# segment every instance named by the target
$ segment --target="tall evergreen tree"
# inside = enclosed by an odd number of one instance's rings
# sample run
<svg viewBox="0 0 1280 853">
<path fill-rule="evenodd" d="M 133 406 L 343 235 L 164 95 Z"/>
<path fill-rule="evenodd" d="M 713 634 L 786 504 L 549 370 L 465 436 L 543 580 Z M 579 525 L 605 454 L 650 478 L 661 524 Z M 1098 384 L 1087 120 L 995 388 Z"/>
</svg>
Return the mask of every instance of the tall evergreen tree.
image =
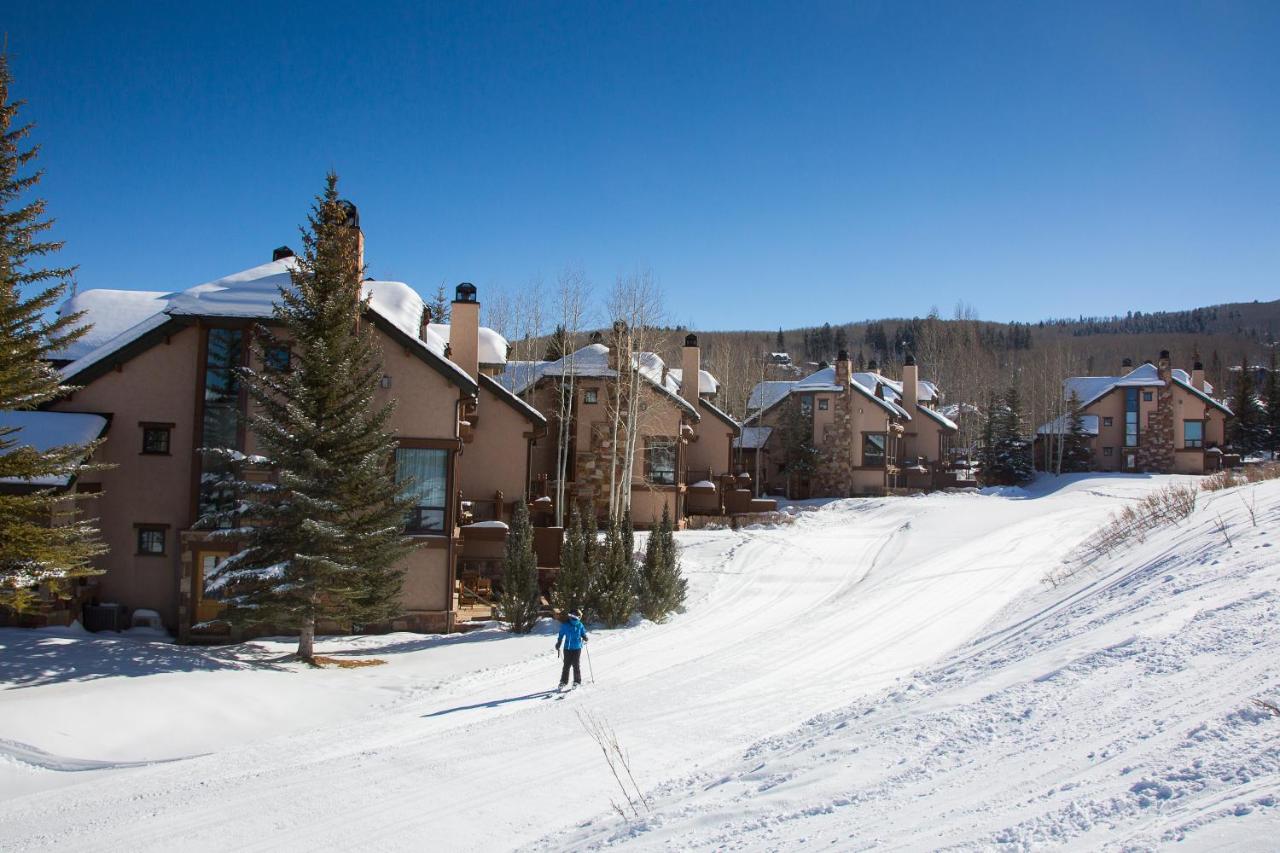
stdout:
<svg viewBox="0 0 1280 853">
<path fill-rule="evenodd" d="M 984 483 L 990 484 L 994 482 L 997 475 L 996 468 L 998 427 L 1002 419 L 1002 405 L 996 392 L 992 389 L 988 394 L 979 438 L 978 457 Z"/>
<path fill-rule="evenodd" d="M 1081 401 L 1077 393 L 1073 390 L 1068 401 L 1067 424 L 1067 431 L 1063 438 L 1061 469 L 1062 473 L 1077 473 L 1092 470 L 1093 455 L 1090 446 L 1090 437 L 1085 430 Z"/>
<path fill-rule="evenodd" d="M 1253 376 L 1247 360 L 1243 358 L 1239 377 L 1232 400 L 1233 416 L 1230 420 L 1228 435 L 1233 448 L 1243 453 L 1250 453 L 1261 450 L 1268 444 L 1267 417 L 1259 402 Z"/>
<path fill-rule="evenodd" d="M 679 562 L 678 547 L 674 541 L 672 520 L 665 504 L 660 524 L 649 536 L 637 586 L 637 599 L 640 612 L 651 621 L 660 622 L 682 607 L 687 593 L 687 581 L 683 578 Z"/>
<path fill-rule="evenodd" d="M 593 549 L 588 549 L 588 537 L 594 538 L 594 534 L 584 530 L 581 516 L 575 504 L 571 510 L 562 550 L 561 563 L 552 591 L 551 600 L 553 607 L 562 614 L 578 608 L 586 620 L 591 591 L 591 565 L 588 560 L 594 558 Z"/>
<path fill-rule="evenodd" d="M 0 410 L 31 410 L 68 392 L 58 371 L 49 365 L 47 357 L 86 334 L 88 327 L 79 328 L 82 313 L 69 314 L 49 322 L 45 318 L 63 298 L 75 268 L 38 268 L 39 259 L 57 253 L 63 243 L 41 239 L 53 222 L 45 217 L 45 201 L 35 198 L 21 205 L 21 197 L 33 189 L 43 172 L 27 171 L 34 163 L 38 147 L 23 147 L 33 125 L 14 125 L 23 101 L 10 101 L 8 57 L 0 53 Z M 74 499 L 50 489 L 37 489 L 25 494 L 0 494 L 0 605 L 21 611 L 34 606 L 40 583 L 59 591 L 76 578 L 98 573 L 91 567 L 91 558 L 105 552 L 95 526 L 79 516 Z M 75 476 L 98 443 L 64 445 L 37 453 L 17 427 L 0 427 L 0 477 L 33 480 L 53 476 Z M 50 524 L 55 515 L 71 517 L 68 523 Z"/>
<path fill-rule="evenodd" d="M 238 624 L 260 623 L 299 630 L 299 658 L 312 659 L 316 622 L 367 623 L 387 620 L 398 614 L 402 576 L 396 565 L 410 547 L 401 534 L 412 500 L 392 474 L 397 442 L 387 426 L 395 404 L 376 405 L 375 396 L 383 370 L 380 351 L 372 325 L 358 321 L 368 304 L 362 297 L 356 229 L 348 222 L 349 208 L 338 196 L 337 175 L 330 174 L 312 209 L 303 239 L 305 250 L 276 304 L 273 317 L 289 341 L 298 342 L 287 370 L 241 368 L 238 373 L 255 406 L 248 420 L 262 457 L 251 462 L 274 470 L 276 483 L 263 485 L 245 477 L 236 484 L 244 502 L 239 515 L 240 529 L 222 534 L 243 545 L 215 574 L 210 585 L 224 591 L 225 618 Z M 266 349 L 283 345 L 268 329 L 258 329 L 254 349 L 259 363 L 269 363 Z M 207 450 L 206 455 L 243 462 L 236 451 Z M 219 519 L 207 517 L 203 524 L 216 525 Z"/>
<path fill-rule="evenodd" d="M 451 323 L 451 303 L 447 295 L 444 283 L 441 282 L 429 306 L 431 317 L 431 322 L 443 324 Z"/>
<path fill-rule="evenodd" d="M 1271 347 L 1269 369 L 1263 391 L 1263 396 L 1266 407 L 1266 419 L 1268 439 L 1268 449 L 1275 453 L 1280 452 L 1280 370 L 1278 370 L 1276 345 Z"/>
<path fill-rule="evenodd" d="M 1025 434 L 1023 405 L 1015 383 L 1008 388 L 1003 400 L 1003 418 L 998 424 L 996 467 L 1005 482 L 1019 484 L 1027 482 L 1034 478 L 1031 443 Z"/>
<path fill-rule="evenodd" d="M 603 551 L 600 571 L 596 574 L 593 598 L 597 615 L 608 628 L 626 625 L 634 611 L 636 574 L 633 556 L 627 551 L 621 523 L 615 520 L 610 522 L 603 545 Z"/>
<path fill-rule="evenodd" d="M 775 341 L 776 350 L 779 352 L 785 352 L 785 339 L 781 327 L 779 327 Z"/>
<path fill-rule="evenodd" d="M 784 472 L 787 476 L 787 488 L 788 496 L 794 496 L 797 481 L 809 477 L 817 470 L 818 452 L 812 438 L 812 413 L 806 414 L 803 408 L 799 397 L 793 397 L 787 402 L 781 426 L 781 442 L 784 453 Z"/>
<path fill-rule="evenodd" d="M 503 588 L 499 604 L 501 614 L 512 633 L 529 633 L 537 622 L 540 607 L 537 562 L 533 541 L 534 536 L 525 499 L 517 502 L 507 539 L 503 565 L 502 580 Z"/>
</svg>

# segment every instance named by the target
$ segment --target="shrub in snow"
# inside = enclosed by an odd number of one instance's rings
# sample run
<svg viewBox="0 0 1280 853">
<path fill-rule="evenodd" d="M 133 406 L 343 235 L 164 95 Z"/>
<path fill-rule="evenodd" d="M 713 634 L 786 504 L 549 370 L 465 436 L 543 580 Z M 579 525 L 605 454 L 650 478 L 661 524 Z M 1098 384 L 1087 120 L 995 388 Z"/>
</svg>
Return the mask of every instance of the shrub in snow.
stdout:
<svg viewBox="0 0 1280 853">
<path fill-rule="evenodd" d="M 39 239 L 52 223 L 44 218 L 44 201 L 26 196 L 42 175 L 39 171 L 20 176 L 19 171 L 32 164 L 37 149 L 19 150 L 32 125 L 11 126 L 21 103 L 10 101 L 7 57 L 0 53 L 0 410 L 31 410 L 66 393 L 59 372 L 48 363 L 48 357 L 84 336 L 90 327 L 80 327 L 81 313 L 72 313 L 49 320 L 66 291 L 73 268 L 38 269 L 32 261 L 57 250 L 61 244 Z M 59 592 L 77 578 L 100 573 L 91 566 L 92 558 L 106 551 L 95 526 L 79 516 L 74 502 L 88 495 L 67 495 L 51 489 L 39 489 L 27 494 L 0 494 L 0 605 L 21 611 L 35 607 L 40 584 Z M 15 478 L 38 484 L 50 477 L 67 482 L 77 473 L 99 442 L 80 441 L 37 451 L 17 427 L 0 427 L 0 479 Z M 53 515 L 69 519 L 68 523 L 48 524 Z"/>
<path fill-rule="evenodd" d="M 528 633 L 535 626 L 540 608 L 540 598 L 538 583 L 537 561 L 533 543 L 533 532 L 526 503 L 523 497 L 516 505 L 515 512 L 507 539 L 503 565 L 502 580 L 503 587 L 499 603 L 501 616 L 513 633 Z"/>
<path fill-rule="evenodd" d="M 608 627 L 616 627 L 627 624 L 635 610 L 636 567 L 633 553 L 628 550 L 622 523 L 615 520 L 610 523 L 602 550 L 600 568 L 596 575 L 592 597 L 595 611 L 601 621 Z"/>
<path fill-rule="evenodd" d="M 688 585 L 681 572 L 678 551 L 673 535 L 673 527 L 668 509 L 664 504 L 663 514 L 659 525 L 649 536 L 637 584 L 637 598 L 640 611 L 645 617 L 655 622 L 660 622 L 683 606 Z"/>
<path fill-rule="evenodd" d="M 584 530 L 581 516 L 576 505 L 571 508 L 569 522 L 562 549 L 561 564 L 551 594 L 552 606 L 562 614 L 579 608 L 585 622 L 594 615 L 589 608 L 593 567 L 589 559 L 588 537 L 594 540 L 594 531 Z"/>
</svg>

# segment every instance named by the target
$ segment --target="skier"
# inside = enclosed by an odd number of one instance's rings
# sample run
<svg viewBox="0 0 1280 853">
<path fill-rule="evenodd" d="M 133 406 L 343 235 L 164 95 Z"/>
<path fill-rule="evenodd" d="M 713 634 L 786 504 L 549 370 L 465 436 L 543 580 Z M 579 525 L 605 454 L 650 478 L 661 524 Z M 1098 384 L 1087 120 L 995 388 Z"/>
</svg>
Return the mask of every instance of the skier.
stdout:
<svg viewBox="0 0 1280 853">
<path fill-rule="evenodd" d="M 557 656 L 560 655 L 562 642 L 564 647 L 562 674 L 558 685 L 562 688 L 567 686 L 571 667 L 573 672 L 575 687 L 581 685 L 580 658 L 583 646 L 588 639 L 585 627 L 581 621 L 581 614 L 575 609 L 568 614 L 568 620 L 561 626 L 556 643 Z"/>
</svg>

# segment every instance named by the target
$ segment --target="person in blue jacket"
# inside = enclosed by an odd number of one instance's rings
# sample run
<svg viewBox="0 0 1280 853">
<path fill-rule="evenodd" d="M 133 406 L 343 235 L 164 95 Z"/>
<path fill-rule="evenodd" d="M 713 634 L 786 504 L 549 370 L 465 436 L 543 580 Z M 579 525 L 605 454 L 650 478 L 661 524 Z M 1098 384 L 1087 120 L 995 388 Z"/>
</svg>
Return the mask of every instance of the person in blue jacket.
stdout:
<svg viewBox="0 0 1280 853">
<path fill-rule="evenodd" d="M 588 639 L 587 633 L 581 619 L 581 614 L 575 609 L 568 614 L 568 620 L 561 625 L 556 643 L 557 655 L 560 655 L 562 643 L 564 648 L 562 673 L 559 684 L 561 688 L 567 685 L 571 667 L 573 672 L 575 686 L 581 685 L 580 658 L 583 646 Z"/>
</svg>

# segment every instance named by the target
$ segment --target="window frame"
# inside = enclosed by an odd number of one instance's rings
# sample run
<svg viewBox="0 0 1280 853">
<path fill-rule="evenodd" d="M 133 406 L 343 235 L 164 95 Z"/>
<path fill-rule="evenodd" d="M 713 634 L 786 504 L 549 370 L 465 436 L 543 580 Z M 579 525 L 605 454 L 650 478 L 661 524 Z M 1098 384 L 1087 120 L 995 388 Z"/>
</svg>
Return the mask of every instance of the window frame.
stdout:
<svg viewBox="0 0 1280 853">
<path fill-rule="evenodd" d="M 402 452 L 424 451 L 444 454 L 444 470 L 442 490 L 443 500 L 441 505 L 428 504 L 420 502 L 409 508 L 403 527 L 404 535 L 413 536 L 446 535 L 450 524 L 450 492 L 452 476 L 452 461 L 453 451 L 447 447 L 441 447 L 429 440 L 402 439 L 397 446 L 392 460 L 394 477 L 398 485 L 402 480 L 400 476 L 400 456 Z M 427 512 L 439 512 L 440 517 L 439 527 L 423 524 L 422 519 Z"/>
<path fill-rule="evenodd" d="M 287 342 L 265 346 L 262 355 L 263 371 L 269 373 L 286 373 L 291 371 L 292 363 L 292 348 Z M 283 352 L 283 364 L 277 357 Z"/>
<path fill-rule="evenodd" d="M 169 525 L 156 523 L 136 523 L 135 528 L 135 556 L 148 557 L 160 557 L 167 556 L 168 536 Z M 159 534 L 160 551 L 144 549 L 144 536 L 149 534 Z"/>
<path fill-rule="evenodd" d="M 139 426 L 142 432 L 140 455 L 172 456 L 172 434 L 176 424 L 169 422 L 158 422 L 140 421 Z M 148 440 L 148 435 L 162 432 L 165 436 L 163 450 L 149 449 Z"/>
<path fill-rule="evenodd" d="M 1110 457 L 1114 456 L 1114 446 L 1103 446 L 1103 457 Z"/>
<path fill-rule="evenodd" d="M 598 404 L 598 388 L 583 388 L 583 403 L 587 405 L 594 405 Z"/>
<path fill-rule="evenodd" d="M 644 453 L 645 481 L 651 485 L 668 486 L 676 486 L 679 478 L 679 463 L 678 442 L 676 438 L 665 436 L 645 436 Z M 670 459 L 669 480 L 655 478 L 655 471 L 659 470 L 654 464 L 654 451 L 660 448 L 670 452 Z M 663 475 L 668 475 L 665 466 L 661 471 Z"/>
<path fill-rule="evenodd" d="M 1154 402 L 1154 392 L 1145 390 L 1142 393 L 1142 402 Z"/>
<path fill-rule="evenodd" d="M 1185 419 L 1183 422 L 1183 444 L 1184 448 L 1193 449 L 1204 449 L 1205 420 L 1196 419 Z M 1187 427 L 1193 424 L 1199 428 L 1199 436 L 1195 439 L 1188 438 L 1187 433 Z"/>
<path fill-rule="evenodd" d="M 1103 416 L 1102 421 L 1102 427 L 1114 427 L 1114 420 L 1113 416 Z"/>
<path fill-rule="evenodd" d="M 862 433 L 861 456 L 862 467 L 867 468 L 882 469 L 888 467 L 889 457 L 889 438 L 887 432 L 879 431 L 866 431 Z M 877 455 L 881 458 L 879 462 L 868 462 L 867 446 L 870 440 L 877 437 L 881 439 L 882 443 L 879 448 L 879 454 L 872 454 L 873 457 Z"/>
<path fill-rule="evenodd" d="M 829 398 L 825 397 L 819 397 L 818 400 L 818 411 L 829 411 Z"/>
<path fill-rule="evenodd" d="M 1125 418 L 1123 444 L 1124 448 L 1135 448 L 1139 446 L 1141 441 L 1140 410 L 1139 388 L 1125 388 Z"/>
</svg>

